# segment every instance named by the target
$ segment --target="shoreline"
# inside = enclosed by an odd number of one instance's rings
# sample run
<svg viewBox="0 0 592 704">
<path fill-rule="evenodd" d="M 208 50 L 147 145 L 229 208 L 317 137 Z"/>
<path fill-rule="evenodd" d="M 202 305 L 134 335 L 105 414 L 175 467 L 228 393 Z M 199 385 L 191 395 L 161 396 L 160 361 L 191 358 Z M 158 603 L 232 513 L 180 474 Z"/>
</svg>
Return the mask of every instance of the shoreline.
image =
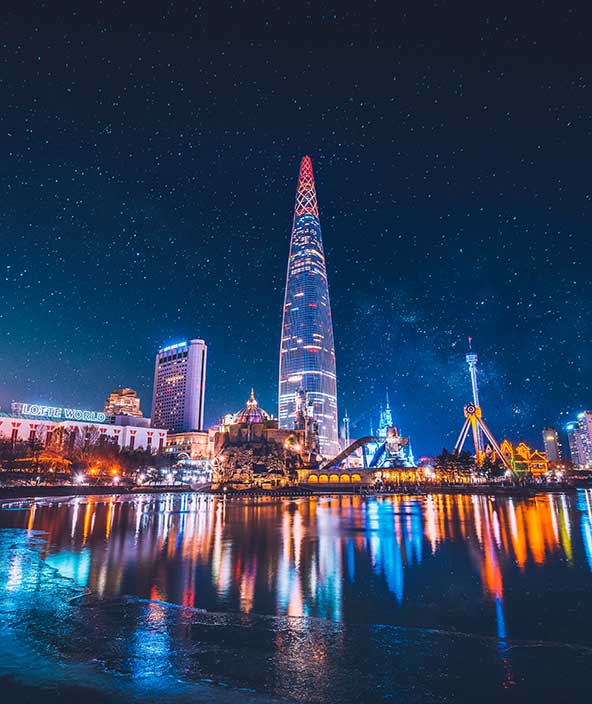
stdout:
<svg viewBox="0 0 592 704">
<path fill-rule="evenodd" d="M 50 498 L 105 495 L 132 495 L 151 493 L 157 494 L 174 492 L 179 493 L 194 493 L 190 487 L 180 486 L 163 487 L 165 486 L 139 488 L 133 487 L 106 485 L 88 486 L 57 485 L 52 486 L 10 487 L 0 487 L 0 500 Z"/>
<path fill-rule="evenodd" d="M 73 486 L 69 485 L 18 487 L 0 487 L 0 500 L 10 500 L 109 495 L 133 496 L 142 494 L 187 493 L 211 496 L 226 497 L 230 499 L 271 497 L 280 498 L 293 498 L 349 496 L 375 497 L 396 495 L 417 496 L 439 494 L 451 494 L 531 497 L 541 494 L 557 493 L 574 494 L 580 489 L 592 488 L 592 480 L 575 484 L 569 483 L 538 485 L 504 486 L 496 485 L 451 485 L 411 486 L 385 491 L 377 491 L 361 488 L 355 492 L 351 488 L 329 487 L 321 491 L 307 487 L 300 487 L 277 489 L 215 490 L 194 488 L 186 486 L 166 486 L 132 487 L 106 485 L 102 486 Z"/>
</svg>

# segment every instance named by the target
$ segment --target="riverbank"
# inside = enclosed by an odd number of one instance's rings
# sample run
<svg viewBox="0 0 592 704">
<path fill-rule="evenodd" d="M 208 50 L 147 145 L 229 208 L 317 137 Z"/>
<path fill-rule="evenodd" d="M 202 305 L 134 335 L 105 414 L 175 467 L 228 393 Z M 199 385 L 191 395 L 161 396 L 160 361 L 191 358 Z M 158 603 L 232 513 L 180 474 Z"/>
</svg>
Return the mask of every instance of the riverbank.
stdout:
<svg viewBox="0 0 592 704">
<path fill-rule="evenodd" d="M 133 487 L 106 485 L 100 486 L 75 486 L 69 485 L 18 487 L 0 487 L 0 500 L 79 496 L 153 494 L 170 493 L 201 493 L 214 496 L 224 496 L 228 498 L 253 498 L 262 497 L 293 498 L 348 495 L 369 496 L 448 494 L 530 497 L 543 493 L 575 494 L 578 489 L 592 488 L 592 481 L 581 481 L 576 483 L 570 483 L 503 485 L 437 485 L 413 485 L 382 491 L 364 487 L 352 488 L 339 486 L 313 489 L 305 486 L 276 489 L 217 490 L 207 489 L 200 490 L 187 486 L 151 486 Z"/>
<path fill-rule="evenodd" d="M 0 487 L 0 499 L 27 499 L 51 497 L 109 495 L 128 495 L 152 493 L 158 494 L 170 492 L 192 492 L 193 488 L 186 486 L 144 486 L 140 487 L 116 486 L 110 485 L 82 486 L 63 485 L 49 486 L 32 486 Z"/>
</svg>

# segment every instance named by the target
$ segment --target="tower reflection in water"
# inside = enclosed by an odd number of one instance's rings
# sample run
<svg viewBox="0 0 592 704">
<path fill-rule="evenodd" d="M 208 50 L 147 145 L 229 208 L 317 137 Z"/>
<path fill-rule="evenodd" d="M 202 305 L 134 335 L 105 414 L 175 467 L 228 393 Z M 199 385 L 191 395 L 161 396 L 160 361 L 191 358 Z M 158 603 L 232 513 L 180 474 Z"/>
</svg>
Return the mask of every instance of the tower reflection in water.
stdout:
<svg viewBox="0 0 592 704">
<path fill-rule="evenodd" d="M 35 501 L 24 511 L 2 512 L 3 525 L 26 528 L 33 535 L 42 530 L 47 540 L 42 556 L 48 564 L 103 599 L 126 595 L 215 611 L 322 617 L 335 621 L 361 621 L 412 624 L 419 612 L 419 625 L 426 625 L 419 610 L 409 616 L 407 607 L 421 600 L 423 591 L 437 580 L 445 592 L 447 580 L 466 582 L 468 591 L 477 574 L 482 586 L 482 602 L 491 604 L 498 638 L 512 633 L 504 614 L 504 580 L 508 573 L 514 582 L 532 566 L 542 566 L 557 557 L 567 568 L 573 564 L 574 521 L 579 521 L 579 532 L 588 567 L 592 569 L 592 491 L 581 491 L 576 498 L 549 494 L 530 499 L 497 499 L 485 496 L 435 495 L 424 497 L 393 496 L 376 499 L 348 496 L 287 500 L 235 500 L 186 494 L 127 497 L 90 497 L 51 502 Z M 454 575 L 449 574 L 442 558 L 454 561 Z"/>
<path fill-rule="evenodd" d="M 437 690 L 454 680 L 466 686 L 466 670 L 477 672 L 473 686 L 520 687 L 526 671 L 537 680 L 553 667 L 525 664 L 525 657 L 545 657 L 553 643 L 574 643 L 563 654 L 555 650 L 549 657 L 560 657 L 578 684 L 584 655 L 573 656 L 578 643 L 589 646 L 592 608 L 580 597 L 592 588 L 592 491 L 580 491 L 574 496 L 547 494 L 528 499 L 454 495 L 402 496 L 367 498 L 356 496 L 238 500 L 186 494 L 96 497 L 22 503 L 0 511 L 0 527 L 21 529 L 0 532 L 0 606 L 15 628 L 10 636 L 46 644 L 40 651 L 105 663 L 157 697 L 187 682 L 204 677 L 285 695 L 303 701 L 347 702 L 360 685 L 390 693 L 418 681 Z M 545 642 L 548 647 L 520 651 L 516 640 Z"/>
</svg>

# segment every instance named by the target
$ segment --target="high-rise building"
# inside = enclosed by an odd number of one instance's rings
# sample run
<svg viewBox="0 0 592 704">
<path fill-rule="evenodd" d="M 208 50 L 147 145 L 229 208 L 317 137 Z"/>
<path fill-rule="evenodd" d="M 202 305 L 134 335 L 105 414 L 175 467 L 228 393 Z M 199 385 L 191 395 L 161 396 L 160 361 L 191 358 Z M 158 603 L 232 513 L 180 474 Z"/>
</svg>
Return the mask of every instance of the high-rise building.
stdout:
<svg viewBox="0 0 592 704">
<path fill-rule="evenodd" d="M 588 410 L 578 414 L 578 427 L 581 433 L 582 443 L 584 453 L 585 465 L 588 468 L 592 467 L 592 411 Z"/>
<path fill-rule="evenodd" d="M 140 406 L 140 399 L 135 391 L 129 388 L 113 390 L 106 400 L 104 406 L 104 413 L 111 416 L 118 415 L 127 415 L 137 417 L 143 416 Z"/>
<path fill-rule="evenodd" d="M 311 159 L 305 155 L 301 162 L 296 197 L 285 292 L 279 366 L 279 422 L 281 428 L 294 428 L 298 393 L 304 391 L 312 405 L 318 428 L 320 453 L 329 458 L 339 453 L 335 351 L 326 266 L 323 248 L 316 191 Z"/>
<path fill-rule="evenodd" d="M 558 434 L 556 429 L 549 427 L 544 427 L 542 432 L 544 444 L 544 450 L 549 463 L 556 463 L 560 461 L 561 457 Z"/>
<path fill-rule="evenodd" d="M 566 427 L 571 461 L 574 467 L 579 468 L 581 465 L 581 458 L 583 458 L 583 451 L 580 434 L 577 423 L 573 422 L 569 422 Z"/>
<path fill-rule="evenodd" d="M 577 422 L 571 422 L 566 427 L 571 458 L 573 465 L 580 468 L 588 468 L 592 467 L 592 411 L 585 411 L 578 414 L 577 418 Z"/>
<path fill-rule="evenodd" d="M 159 350 L 156 356 L 151 420 L 153 426 L 165 428 L 171 432 L 186 432 L 203 429 L 207 346 L 203 340 L 194 339 L 167 346 Z"/>
</svg>

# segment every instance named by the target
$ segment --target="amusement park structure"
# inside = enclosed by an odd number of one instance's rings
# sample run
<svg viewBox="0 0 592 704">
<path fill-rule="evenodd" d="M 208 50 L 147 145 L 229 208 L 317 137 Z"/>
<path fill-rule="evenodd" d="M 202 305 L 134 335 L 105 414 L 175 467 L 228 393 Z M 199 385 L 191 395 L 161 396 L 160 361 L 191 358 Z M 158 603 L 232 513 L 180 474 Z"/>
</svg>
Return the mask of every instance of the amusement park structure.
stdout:
<svg viewBox="0 0 592 704">
<path fill-rule="evenodd" d="M 483 419 L 481 407 L 479 401 L 477 378 L 477 356 L 472 349 L 472 338 L 469 336 L 469 352 L 466 356 L 471 381 L 473 402 L 465 405 L 464 410 L 465 419 L 453 451 L 458 455 L 462 451 L 470 430 L 471 430 L 475 453 L 476 464 L 481 465 L 489 454 L 494 453 L 506 469 L 513 471 L 512 466 L 503 452 Z M 485 446 L 484 438 L 488 440 L 489 446 Z"/>
<path fill-rule="evenodd" d="M 477 379 L 477 366 L 478 358 L 477 354 L 472 351 L 472 337 L 468 336 L 468 341 L 469 351 L 465 358 L 468 366 L 471 383 L 473 399 L 473 404 L 476 408 L 480 406 Z M 483 437 L 483 432 L 481 428 L 477 426 L 476 435 L 476 446 L 479 452 L 483 453 L 485 449 Z"/>
<path fill-rule="evenodd" d="M 321 469 L 333 469 L 343 465 L 347 467 L 355 462 L 364 469 L 378 469 L 387 468 L 391 469 L 416 467 L 408 437 L 402 436 L 394 425 L 388 394 L 387 392 L 385 408 L 380 410 L 380 419 L 376 434 L 371 431 L 370 435 L 362 437 L 349 444 L 349 419 L 346 414 L 344 425 L 347 418 L 346 446 L 344 450 L 322 465 Z"/>
</svg>

